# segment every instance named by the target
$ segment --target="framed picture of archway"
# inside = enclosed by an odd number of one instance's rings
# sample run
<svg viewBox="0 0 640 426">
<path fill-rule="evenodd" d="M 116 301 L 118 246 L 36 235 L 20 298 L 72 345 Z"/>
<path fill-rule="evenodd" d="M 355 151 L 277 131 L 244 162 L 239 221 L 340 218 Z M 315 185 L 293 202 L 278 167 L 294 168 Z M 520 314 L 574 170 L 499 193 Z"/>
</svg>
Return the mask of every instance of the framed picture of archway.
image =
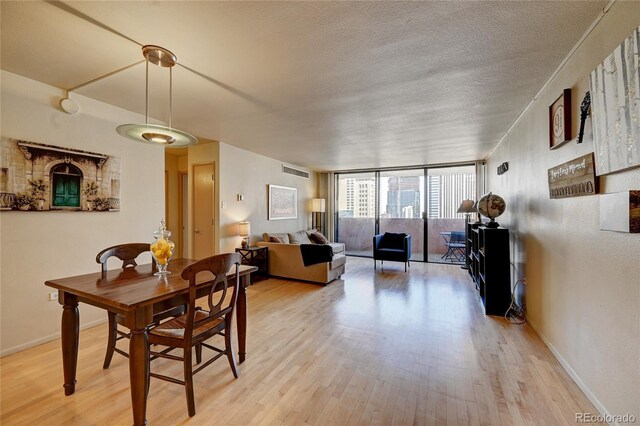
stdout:
<svg viewBox="0 0 640 426">
<path fill-rule="evenodd" d="M 118 211 L 120 207 L 120 159 L 109 155 L 28 141 L 2 137 L 1 141 L 0 158 L 0 210 L 37 211 Z"/>
</svg>

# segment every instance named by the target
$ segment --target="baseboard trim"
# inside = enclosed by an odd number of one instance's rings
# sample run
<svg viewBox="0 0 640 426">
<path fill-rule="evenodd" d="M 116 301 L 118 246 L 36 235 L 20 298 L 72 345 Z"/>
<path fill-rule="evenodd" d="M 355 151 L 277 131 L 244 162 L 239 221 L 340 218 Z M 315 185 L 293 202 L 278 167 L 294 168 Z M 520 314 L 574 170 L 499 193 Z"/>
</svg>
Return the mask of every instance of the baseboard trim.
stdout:
<svg viewBox="0 0 640 426">
<path fill-rule="evenodd" d="M 29 349 L 33 347 L 41 345 L 60 338 L 62 333 L 58 332 L 57 333 L 47 336 L 30 341 L 23 344 L 12 347 L 1 351 L 0 354 L 0 358 L 6 356 Z M 107 322 L 106 318 L 104 319 L 97 320 L 87 323 L 80 326 L 80 330 L 84 330 Z"/>
<path fill-rule="evenodd" d="M 594 406 L 600 415 L 606 418 L 612 416 L 605 407 L 593 393 L 576 372 L 555 347 L 546 337 L 545 335 L 541 333 L 529 321 L 529 324 L 549 349 L 561 365 L 591 402 Z M 612 424 L 616 426 L 620 426 L 617 422 Z"/>
</svg>

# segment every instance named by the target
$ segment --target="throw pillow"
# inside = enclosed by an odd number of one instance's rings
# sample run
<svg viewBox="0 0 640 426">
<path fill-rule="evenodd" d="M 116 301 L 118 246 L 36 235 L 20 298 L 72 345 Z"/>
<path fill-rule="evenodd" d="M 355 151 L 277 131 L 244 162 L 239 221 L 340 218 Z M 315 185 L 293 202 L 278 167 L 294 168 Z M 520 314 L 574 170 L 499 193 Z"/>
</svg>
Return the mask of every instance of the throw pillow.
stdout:
<svg viewBox="0 0 640 426">
<path fill-rule="evenodd" d="M 288 234 L 289 239 L 289 243 L 294 244 L 312 244 L 312 243 L 307 234 L 305 231 L 299 231 L 297 232 Z"/>
<path fill-rule="evenodd" d="M 279 238 L 281 243 L 289 244 L 289 239 L 288 234 L 284 233 L 263 233 L 262 235 L 265 242 L 271 242 L 271 237 L 275 237 Z"/>
<path fill-rule="evenodd" d="M 270 236 L 269 238 L 269 242 L 278 243 L 283 243 L 283 240 L 281 238 L 274 236 Z"/>
<path fill-rule="evenodd" d="M 327 244 L 328 242 L 327 238 L 321 233 L 319 231 L 315 231 L 315 232 L 309 234 L 309 238 L 313 243 L 318 244 Z"/>
</svg>

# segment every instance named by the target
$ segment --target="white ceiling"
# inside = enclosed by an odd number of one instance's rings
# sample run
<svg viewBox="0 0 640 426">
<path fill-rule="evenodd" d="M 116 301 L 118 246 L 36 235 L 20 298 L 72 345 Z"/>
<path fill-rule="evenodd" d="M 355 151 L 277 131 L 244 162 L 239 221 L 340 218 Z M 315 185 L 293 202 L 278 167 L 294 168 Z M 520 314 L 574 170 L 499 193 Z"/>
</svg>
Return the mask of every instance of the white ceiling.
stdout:
<svg viewBox="0 0 640 426">
<path fill-rule="evenodd" d="M 397 166 L 484 159 L 604 7 L 606 1 L 456 2 L 238 2 L 169 1 L 67 2 L 63 4 L 1 1 L 1 69 L 67 89 L 143 59 L 139 44 L 156 44 L 175 52 L 181 65 L 174 68 L 173 126 L 203 138 L 217 140 L 287 162 L 318 170 Z M 144 115 L 144 64 L 139 65 L 77 90 L 82 94 Z M 150 65 L 152 117 L 167 120 L 167 71 Z"/>
</svg>

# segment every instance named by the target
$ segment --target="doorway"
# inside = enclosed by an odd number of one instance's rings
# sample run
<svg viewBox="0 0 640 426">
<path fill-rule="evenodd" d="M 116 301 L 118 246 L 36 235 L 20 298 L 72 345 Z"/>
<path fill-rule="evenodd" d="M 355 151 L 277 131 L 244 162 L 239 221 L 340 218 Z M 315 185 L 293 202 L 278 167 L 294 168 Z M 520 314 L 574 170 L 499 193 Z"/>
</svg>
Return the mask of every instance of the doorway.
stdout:
<svg viewBox="0 0 640 426">
<path fill-rule="evenodd" d="M 215 254 L 214 237 L 214 163 L 207 163 L 193 166 L 193 235 L 194 259 L 202 259 L 211 256 Z"/>
</svg>

